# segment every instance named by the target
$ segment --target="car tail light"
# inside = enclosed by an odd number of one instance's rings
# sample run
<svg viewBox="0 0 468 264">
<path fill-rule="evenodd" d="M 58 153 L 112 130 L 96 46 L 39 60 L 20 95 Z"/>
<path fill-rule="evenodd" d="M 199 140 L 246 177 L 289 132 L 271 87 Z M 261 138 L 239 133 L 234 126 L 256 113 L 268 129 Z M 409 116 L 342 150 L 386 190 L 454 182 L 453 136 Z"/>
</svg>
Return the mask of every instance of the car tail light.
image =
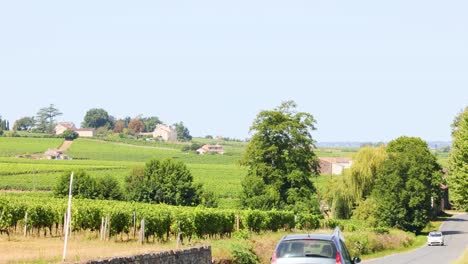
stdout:
<svg viewBox="0 0 468 264">
<path fill-rule="evenodd" d="M 271 264 L 276 264 L 277 260 L 276 252 L 274 252 L 271 258 Z"/>
<path fill-rule="evenodd" d="M 342 264 L 341 259 L 341 257 L 338 251 L 336 254 L 336 264 Z"/>
</svg>

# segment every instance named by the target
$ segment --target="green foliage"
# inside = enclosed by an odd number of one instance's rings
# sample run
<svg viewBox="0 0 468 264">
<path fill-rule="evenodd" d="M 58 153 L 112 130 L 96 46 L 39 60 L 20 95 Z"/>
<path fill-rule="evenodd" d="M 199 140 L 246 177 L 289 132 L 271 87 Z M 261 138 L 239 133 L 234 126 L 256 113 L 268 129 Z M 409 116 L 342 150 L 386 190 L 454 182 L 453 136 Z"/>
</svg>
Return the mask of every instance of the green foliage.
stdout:
<svg viewBox="0 0 468 264">
<path fill-rule="evenodd" d="M 193 178 L 189 170 L 183 162 L 168 159 L 162 160 L 152 159 L 146 163 L 143 173 L 140 171 L 127 177 L 126 182 L 126 188 L 129 200 L 138 201 L 158 203 L 164 203 L 174 205 L 199 205 L 201 201 L 199 194 L 202 186 L 193 184 Z"/>
<path fill-rule="evenodd" d="M 114 177 L 108 175 L 104 177 L 100 177 L 96 178 L 96 190 L 98 194 L 98 199 L 113 200 L 120 200 L 124 199 L 124 195 L 121 187 L 119 183 Z"/>
<path fill-rule="evenodd" d="M 0 130 L 1 132 L 6 131 L 10 130 L 9 129 L 9 122 L 6 120 L 2 120 L 1 114 L 0 116 Z"/>
<path fill-rule="evenodd" d="M 448 178 L 451 202 L 456 209 L 468 211 L 468 106 L 465 110 L 457 115 L 452 125 L 452 147 L 449 158 L 449 178 Z"/>
<path fill-rule="evenodd" d="M 67 140 L 73 140 L 77 138 L 78 138 L 79 134 L 75 131 L 68 129 L 63 132 L 62 137 L 66 139 Z"/>
<path fill-rule="evenodd" d="M 377 205 L 375 201 L 371 196 L 367 199 L 359 202 L 353 212 L 352 218 L 354 219 L 361 220 L 368 222 L 369 224 L 374 226 L 378 224 L 377 220 L 375 217 L 377 213 Z"/>
<path fill-rule="evenodd" d="M 296 228 L 301 229 L 307 230 L 311 230 L 318 229 L 320 226 L 320 221 L 319 216 L 311 214 L 301 213 L 297 215 L 296 224 Z"/>
<path fill-rule="evenodd" d="M 315 189 L 310 179 L 312 172 L 317 173 L 318 162 L 312 148 L 314 142 L 311 136 L 310 131 L 315 129 L 314 125 L 315 121 L 312 115 L 302 112 L 295 112 L 296 103 L 289 101 L 283 103 L 276 109 L 269 111 L 263 111 L 258 114 L 250 130 L 255 133 L 249 143 L 241 163 L 248 168 L 248 173 L 242 184 L 243 191 L 241 199 L 244 208 L 267 209 L 286 209 L 298 211 L 306 210 L 310 212 L 316 212 L 318 208 L 314 195 Z"/>
<path fill-rule="evenodd" d="M 353 163 L 351 167 L 349 177 L 349 181 L 354 201 L 359 201 L 368 197 L 373 189 L 374 183 L 376 177 L 377 171 L 381 166 L 387 155 L 383 145 L 379 147 L 365 147 L 360 149 L 353 157 Z"/>
<path fill-rule="evenodd" d="M 235 243 L 231 245 L 230 251 L 233 259 L 233 263 L 238 264 L 256 264 L 260 263 L 260 262 L 257 255 L 253 252 L 253 248 L 251 245 L 244 243 Z"/>
<path fill-rule="evenodd" d="M 145 117 L 141 118 L 141 120 L 144 124 L 145 130 L 144 132 L 153 132 L 157 124 L 162 124 L 161 120 L 157 117 L 155 116 L 151 116 L 153 117 Z"/>
<path fill-rule="evenodd" d="M 13 126 L 13 130 L 24 131 L 29 131 L 34 127 L 35 123 L 34 117 L 24 117 L 15 121 L 14 125 Z"/>
<path fill-rule="evenodd" d="M 336 177 L 328 183 L 328 187 L 325 194 L 325 197 L 329 204 L 331 204 L 331 211 L 334 217 L 340 219 L 350 219 L 355 200 L 353 196 L 352 190 L 350 187 L 349 179 L 346 175 L 342 177 Z"/>
<path fill-rule="evenodd" d="M 392 234 L 386 232 L 380 233 L 376 233 L 372 231 L 361 231 L 353 233 L 346 234 L 346 244 L 351 256 L 360 256 L 366 254 L 370 254 L 386 250 L 392 250 L 400 248 L 404 248 L 409 246 L 415 241 L 415 237 L 412 233 L 408 233 L 401 231 L 396 232 Z"/>
<path fill-rule="evenodd" d="M 390 142 L 387 147 L 388 158 L 384 162 L 381 168 L 377 173 L 377 178 L 373 192 L 373 195 L 377 204 L 377 218 L 381 223 L 392 227 L 396 227 L 408 231 L 418 233 L 425 227 L 433 213 L 431 205 L 431 196 L 437 201 L 440 194 L 440 185 L 442 178 L 441 169 L 435 157 L 430 151 L 426 143 L 422 139 L 411 137 L 400 137 Z"/>
<path fill-rule="evenodd" d="M 108 129 L 111 125 L 111 122 L 110 117 L 107 111 L 103 109 L 99 108 L 95 108 L 88 110 L 86 114 L 82 123 L 82 127 L 93 128 L 107 127 Z"/>
<path fill-rule="evenodd" d="M 203 145 L 204 144 L 194 142 L 188 145 L 184 145 L 181 150 L 185 152 L 191 151 L 195 151 L 202 147 Z"/>
<path fill-rule="evenodd" d="M 174 124 L 174 127 L 177 133 L 177 140 L 180 141 L 188 141 L 192 140 L 192 136 L 191 136 L 189 131 L 187 127 L 184 126 L 183 122 L 179 122 Z"/>
<path fill-rule="evenodd" d="M 74 197 L 78 198 L 82 198 L 95 199 L 98 195 L 96 184 L 96 180 L 88 175 L 85 171 L 78 171 L 73 175 L 72 193 Z M 70 178 L 71 172 L 65 172 L 62 176 L 57 184 L 54 189 L 54 195 L 58 197 L 69 196 Z"/>
<path fill-rule="evenodd" d="M 45 107 L 40 109 L 36 115 L 36 129 L 41 132 L 52 134 L 54 131 L 55 121 L 55 117 L 56 117 L 63 114 L 56 108 L 55 108 L 53 104 L 52 103 L 49 107 Z"/>
<path fill-rule="evenodd" d="M 296 226 L 294 213 L 289 211 L 279 211 L 273 210 L 269 211 L 253 210 L 247 210 L 243 212 L 242 219 L 242 225 L 248 230 L 255 232 L 259 232 L 263 230 L 267 230 L 274 231 L 290 229 Z M 302 228 L 303 226 L 299 227 Z"/>
</svg>

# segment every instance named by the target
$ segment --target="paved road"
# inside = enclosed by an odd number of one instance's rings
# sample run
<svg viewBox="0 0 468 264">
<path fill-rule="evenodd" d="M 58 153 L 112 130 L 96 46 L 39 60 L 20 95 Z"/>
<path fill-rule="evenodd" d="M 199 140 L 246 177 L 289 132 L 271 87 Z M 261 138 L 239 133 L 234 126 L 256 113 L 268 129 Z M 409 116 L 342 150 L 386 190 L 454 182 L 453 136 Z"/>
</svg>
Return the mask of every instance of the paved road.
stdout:
<svg viewBox="0 0 468 264">
<path fill-rule="evenodd" d="M 385 257 L 364 262 L 367 264 L 440 264 L 449 264 L 458 259 L 468 245 L 468 214 L 466 213 L 454 216 L 442 224 L 441 229 L 445 237 L 445 246 L 428 246 L 426 245 L 416 250 L 410 252 L 392 255 Z"/>
</svg>

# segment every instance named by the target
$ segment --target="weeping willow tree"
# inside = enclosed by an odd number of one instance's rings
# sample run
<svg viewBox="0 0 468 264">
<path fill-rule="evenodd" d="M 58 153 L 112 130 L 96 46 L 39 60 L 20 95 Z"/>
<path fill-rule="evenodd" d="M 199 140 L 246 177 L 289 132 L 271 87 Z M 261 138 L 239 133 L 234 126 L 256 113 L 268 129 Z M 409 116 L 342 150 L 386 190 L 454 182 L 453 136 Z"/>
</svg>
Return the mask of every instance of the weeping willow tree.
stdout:
<svg viewBox="0 0 468 264">
<path fill-rule="evenodd" d="M 379 147 L 367 147 L 361 148 L 357 154 L 353 158 L 353 163 L 350 169 L 349 177 L 349 181 L 352 192 L 353 199 L 356 201 L 360 201 L 367 198 L 370 194 L 374 185 L 378 168 L 380 167 L 387 156 L 384 145 Z"/>
<path fill-rule="evenodd" d="M 349 219 L 351 216 L 354 203 L 353 193 L 349 187 L 349 178 L 345 176 L 340 178 L 336 178 L 331 184 L 328 189 L 328 196 L 331 201 L 331 211 L 334 218 L 343 219 Z"/>
<path fill-rule="evenodd" d="M 341 219 L 347 219 L 351 217 L 353 209 L 369 196 L 373 188 L 377 172 L 379 168 L 383 163 L 387 156 L 384 145 L 379 147 L 367 147 L 361 148 L 357 154 L 353 158 L 353 164 L 349 170 L 345 171 L 344 176 L 333 181 L 328 188 L 328 200 L 331 205 L 331 210 L 334 217 Z"/>
</svg>

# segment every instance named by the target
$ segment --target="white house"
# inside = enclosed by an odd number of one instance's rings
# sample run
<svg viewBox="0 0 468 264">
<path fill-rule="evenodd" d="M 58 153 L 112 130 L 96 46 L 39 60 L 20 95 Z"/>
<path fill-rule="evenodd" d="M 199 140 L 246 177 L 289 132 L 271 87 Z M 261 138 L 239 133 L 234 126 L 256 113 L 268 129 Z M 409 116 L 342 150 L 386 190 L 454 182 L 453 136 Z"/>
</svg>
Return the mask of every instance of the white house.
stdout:
<svg viewBox="0 0 468 264">
<path fill-rule="evenodd" d="M 164 141 L 174 142 L 177 141 L 177 134 L 176 130 L 169 126 L 163 124 L 160 124 L 156 125 L 153 135 L 154 138 L 158 138 Z"/>
<path fill-rule="evenodd" d="M 58 135 L 63 134 L 67 129 L 72 130 L 78 133 L 79 135 L 79 137 L 93 137 L 95 134 L 95 130 L 90 128 L 76 128 L 76 126 L 71 122 L 59 122 L 55 127 L 55 134 Z"/>
<path fill-rule="evenodd" d="M 76 128 L 74 124 L 75 123 L 69 122 L 59 122 L 55 127 L 55 134 L 58 135 L 63 134 L 63 132 L 69 129 L 70 130 L 75 130 Z"/>
<path fill-rule="evenodd" d="M 96 131 L 95 129 L 87 128 L 81 128 L 79 129 L 78 129 L 73 130 L 79 134 L 79 137 L 91 137 L 95 136 Z"/>
<path fill-rule="evenodd" d="M 352 159 L 347 157 L 319 157 L 319 167 L 320 174 L 342 175 L 344 169 L 350 168 L 352 164 Z"/>
</svg>

